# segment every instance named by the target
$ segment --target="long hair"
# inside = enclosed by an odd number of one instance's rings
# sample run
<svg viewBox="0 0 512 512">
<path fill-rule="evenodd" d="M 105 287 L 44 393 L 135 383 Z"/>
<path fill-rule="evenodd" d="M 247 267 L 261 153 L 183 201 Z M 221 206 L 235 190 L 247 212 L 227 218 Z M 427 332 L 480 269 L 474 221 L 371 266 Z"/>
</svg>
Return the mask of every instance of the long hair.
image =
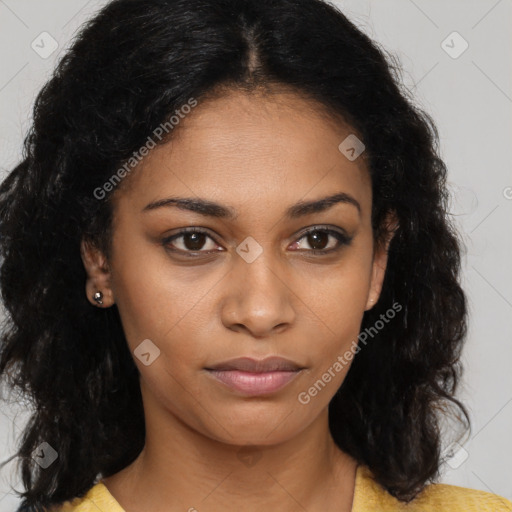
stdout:
<svg viewBox="0 0 512 512">
<path fill-rule="evenodd" d="M 335 119 L 344 119 L 362 139 L 372 184 L 372 227 L 376 244 L 385 239 L 385 215 L 394 211 L 400 224 L 389 246 L 387 270 L 379 302 L 364 314 L 361 330 L 372 334 L 355 358 L 345 380 L 329 404 L 329 426 L 336 445 L 372 470 L 377 481 L 394 497 L 408 502 L 440 474 L 442 459 L 440 423 L 454 408 L 458 422 L 469 421 L 468 412 L 454 396 L 462 370 L 459 359 L 467 328 L 467 301 L 459 283 L 461 240 L 447 212 L 446 167 L 438 155 L 438 134 L 432 118 L 418 107 L 401 84 L 401 71 L 393 56 L 366 36 L 334 6 L 319 0 L 113 0 L 84 25 L 35 100 L 32 125 L 26 137 L 21 160 L 0 185 L 1 292 L 7 316 L 1 333 L 0 377 L 35 406 L 16 453 L 24 485 L 23 506 L 36 511 L 86 493 L 100 475 L 108 477 L 130 464 L 144 448 L 145 430 L 138 370 L 128 349 L 117 308 L 94 308 L 83 293 L 86 276 L 80 255 L 80 240 L 86 237 L 110 256 L 112 205 L 110 192 L 98 199 L 98 190 L 115 174 L 173 113 L 194 98 L 197 102 L 226 90 L 255 91 L 283 85 L 308 98 Z M 45 441 L 59 453 L 57 462 L 42 470 L 31 455 Z M 395 303 L 400 310 L 384 329 L 374 329 Z M 171 129 L 157 143 L 171 139 Z"/>
</svg>

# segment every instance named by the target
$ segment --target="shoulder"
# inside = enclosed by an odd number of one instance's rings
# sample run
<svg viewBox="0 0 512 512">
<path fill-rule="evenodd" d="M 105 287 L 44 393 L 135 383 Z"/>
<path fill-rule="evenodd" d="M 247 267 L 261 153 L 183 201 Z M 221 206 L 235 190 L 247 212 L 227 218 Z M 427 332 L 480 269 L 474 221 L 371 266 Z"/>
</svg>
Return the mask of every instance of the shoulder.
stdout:
<svg viewBox="0 0 512 512">
<path fill-rule="evenodd" d="M 377 510 L 381 512 L 444 512 L 512 512 L 512 502 L 501 496 L 488 492 L 446 484 L 434 483 L 426 486 L 424 490 L 413 500 L 407 504 L 398 500 L 392 496 L 374 480 L 371 472 L 367 466 L 359 466 L 353 508 L 353 512 L 368 512 Z"/>
<path fill-rule="evenodd" d="M 461 487 L 453 485 L 435 483 L 437 484 L 430 484 L 414 501 L 425 510 L 443 510 L 473 512 L 512 512 L 512 502 L 501 496 L 491 493 L 479 490 Z M 431 508 L 427 509 L 427 505 Z"/>
<path fill-rule="evenodd" d="M 58 507 L 50 509 L 48 512 L 96 512 L 100 511 L 117 512 L 125 512 L 109 492 L 107 488 L 102 482 L 98 482 L 82 497 L 78 497 L 70 501 L 64 503 Z"/>
</svg>

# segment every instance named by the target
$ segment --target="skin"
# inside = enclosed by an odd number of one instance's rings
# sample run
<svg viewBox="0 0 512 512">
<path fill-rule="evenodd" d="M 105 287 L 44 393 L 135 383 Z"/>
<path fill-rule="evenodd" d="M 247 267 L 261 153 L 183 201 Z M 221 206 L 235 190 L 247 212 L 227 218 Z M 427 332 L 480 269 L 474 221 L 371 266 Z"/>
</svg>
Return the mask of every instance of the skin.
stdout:
<svg viewBox="0 0 512 512">
<path fill-rule="evenodd" d="M 371 226 L 372 190 L 363 155 L 350 162 L 337 147 L 353 130 L 320 114 L 318 106 L 292 93 L 280 92 L 267 96 L 232 91 L 218 99 L 201 102 L 180 124 L 172 141 L 156 147 L 122 183 L 114 195 L 114 227 L 111 261 L 92 245 L 83 241 L 81 254 L 87 274 L 86 294 L 96 307 L 118 307 L 130 351 L 149 338 L 161 353 L 148 367 L 134 357 L 139 370 L 146 425 L 146 446 L 134 463 L 103 481 L 111 493 L 127 512 L 194 511 L 351 511 L 357 462 L 334 445 L 328 426 L 328 404 L 350 369 L 349 363 L 307 404 L 300 404 L 297 394 L 308 390 L 358 338 L 363 314 L 378 301 L 386 268 L 388 243 L 380 248 L 374 245 Z M 240 356 L 263 358 L 271 354 L 286 357 L 307 368 L 279 392 L 258 397 L 245 397 L 214 379 L 204 368 Z M 171 196 L 200 197 L 234 208 L 238 214 L 235 220 L 214 218 L 169 206 L 142 212 L 148 203 Z M 283 213 L 294 203 L 322 198 L 342 191 L 359 201 L 361 212 L 350 203 L 339 203 L 326 210 L 290 220 Z M 204 228 L 209 234 L 194 246 L 189 237 L 178 238 L 167 245 L 177 249 L 203 251 L 198 259 L 167 252 L 162 239 L 192 226 Z M 353 241 L 328 255 L 313 255 L 312 248 L 337 248 L 337 239 L 324 233 L 318 241 L 302 232 L 320 225 L 349 233 Z M 250 235 L 264 251 L 250 264 L 235 249 Z M 103 305 L 98 306 L 92 298 L 97 289 L 103 291 Z M 225 250 L 200 256 L 219 247 Z"/>
</svg>

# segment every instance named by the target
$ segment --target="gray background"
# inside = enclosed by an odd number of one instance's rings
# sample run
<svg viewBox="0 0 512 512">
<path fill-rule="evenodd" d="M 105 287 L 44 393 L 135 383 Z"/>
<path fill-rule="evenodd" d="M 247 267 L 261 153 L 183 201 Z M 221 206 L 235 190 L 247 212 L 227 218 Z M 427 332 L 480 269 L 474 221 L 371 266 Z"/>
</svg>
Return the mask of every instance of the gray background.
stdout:
<svg viewBox="0 0 512 512">
<path fill-rule="evenodd" d="M 454 446 L 447 436 L 446 450 L 454 455 L 443 467 L 442 482 L 494 492 L 512 500 L 512 472 L 509 462 L 512 458 L 512 265 L 512 235 L 511 231 L 512 195 L 511 150 L 512 136 L 511 38 L 512 0 L 428 0 L 354 0 L 337 3 L 349 18 L 385 48 L 397 55 L 404 69 L 403 82 L 416 98 L 417 103 L 432 115 L 439 129 L 441 154 L 449 168 L 449 184 L 452 195 L 451 210 L 467 245 L 464 261 L 463 284 L 469 296 L 471 321 L 469 335 L 463 358 L 466 372 L 459 395 L 472 413 L 473 435 Z M 75 30 L 105 2 L 96 0 L 0 0 L 0 180 L 19 159 L 22 139 L 30 123 L 31 108 L 36 94 L 49 75 L 61 53 L 68 45 Z M 13 453 L 15 441 L 27 417 L 27 406 L 0 404 L 0 456 L 2 461 Z M 17 503 L 10 486 L 22 488 L 11 461 L 0 473 L 0 512 L 13 511 Z M 42 51 L 51 49 L 49 37 L 39 35 L 46 31 L 58 42 L 58 48 L 49 56 L 41 56 L 30 46 L 34 40 Z M 464 39 L 470 46 L 459 56 L 464 44 Z"/>
</svg>

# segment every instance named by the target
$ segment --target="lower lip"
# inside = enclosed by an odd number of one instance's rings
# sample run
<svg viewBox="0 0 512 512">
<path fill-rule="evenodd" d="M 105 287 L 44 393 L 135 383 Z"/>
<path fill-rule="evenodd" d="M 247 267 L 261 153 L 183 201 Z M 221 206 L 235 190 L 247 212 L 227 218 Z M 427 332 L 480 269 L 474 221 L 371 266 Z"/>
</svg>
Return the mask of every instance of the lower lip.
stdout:
<svg viewBox="0 0 512 512">
<path fill-rule="evenodd" d="M 235 390 L 252 396 L 265 394 L 275 392 L 281 389 L 285 386 L 299 374 L 301 370 L 291 371 L 277 371 L 261 373 L 257 373 L 235 370 L 207 370 L 211 375 L 231 388 Z"/>
</svg>

